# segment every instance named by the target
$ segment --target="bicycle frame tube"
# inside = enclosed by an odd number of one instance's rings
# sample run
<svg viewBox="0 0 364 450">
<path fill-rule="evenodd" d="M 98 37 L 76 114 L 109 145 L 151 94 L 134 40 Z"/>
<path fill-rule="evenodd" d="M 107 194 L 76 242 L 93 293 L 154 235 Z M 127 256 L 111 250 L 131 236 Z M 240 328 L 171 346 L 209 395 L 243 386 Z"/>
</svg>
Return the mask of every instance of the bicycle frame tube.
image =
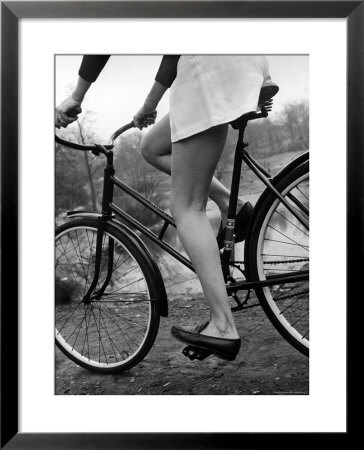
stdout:
<svg viewBox="0 0 364 450">
<path fill-rule="evenodd" d="M 249 158 L 250 163 L 255 166 L 260 173 L 266 176 L 268 180 L 272 179 L 272 174 L 246 151 L 245 150 L 243 157 L 244 161 Z M 295 197 L 290 193 L 287 196 L 296 206 L 302 210 L 307 217 L 309 217 L 309 211 L 307 207 Z M 297 162 L 297 166 L 298 165 L 308 160 L 308 154 L 307 152 L 297 157 L 293 162 Z M 290 165 L 284 167 L 283 173 Z M 280 171 L 277 175 L 281 175 Z"/>
<path fill-rule="evenodd" d="M 303 270 L 299 272 L 290 273 L 283 275 L 272 275 L 267 277 L 266 280 L 253 281 L 245 280 L 237 282 L 227 286 L 228 296 L 240 290 L 246 290 L 265 287 L 269 286 L 273 286 L 286 283 L 294 283 L 308 281 L 309 279 L 309 270 Z"/>
<path fill-rule="evenodd" d="M 192 271 L 195 271 L 190 261 L 162 239 L 169 225 L 176 227 L 174 219 L 166 213 L 159 207 L 129 186 L 121 180 L 114 176 L 111 176 L 111 181 L 120 189 L 127 193 L 154 213 L 161 217 L 165 221 L 158 236 L 142 224 L 120 208 L 112 201 L 109 205 L 110 209 L 116 214 L 127 222 L 130 226 L 134 227 L 151 240 Z"/>
<path fill-rule="evenodd" d="M 244 140 L 244 135 L 247 124 L 246 120 L 239 128 L 239 134 L 236 147 L 234 161 L 229 204 L 227 224 L 225 234 L 224 249 L 222 256 L 222 268 L 225 281 L 227 281 L 229 274 L 229 266 L 234 244 L 234 233 L 236 212 L 240 181 L 242 161 L 244 161 L 254 173 L 282 202 L 291 213 L 308 229 L 308 223 L 304 217 L 292 207 L 280 193 L 275 188 L 271 182 L 272 174 L 249 154 L 245 149 L 248 145 Z M 266 281 L 253 282 L 251 281 L 244 281 L 233 284 L 227 287 L 228 293 L 235 292 L 241 289 L 252 289 L 259 287 L 274 285 L 278 283 L 303 281 L 308 279 L 308 272 L 303 271 L 299 274 L 290 274 L 268 277 Z M 292 202 L 304 212 L 308 217 L 308 209 L 296 198 L 291 193 L 288 196 Z"/>
<path fill-rule="evenodd" d="M 269 189 L 273 192 L 276 197 L 280 199 L 280 200 L 296 219 L 308 230 L 309 228 L 309 224 L 307 220 L 295 209 L 291 206 L 288 202 L 278 191 L 272 184 L 270 180 L 272 176 L 271 173 L 269 178 L 265 175 L 268 171 L 261 166 L 255 159 L 250 156 L 246 150 L 243 150 L 243 154 L 242 158 L 248 166 L 254 173 L 265 185 Z M 293 196 L 290 194 L 289 198 L 308 215 L 308 211 L 306 207 Z"/>
<path fill-rule="evenodd" d="M 226 227 L 224 243 L 224 250 L 222 256 L 222 268 L 225 281 L 228 279 L 229 271 L 229 263 L 234 245 L 234 235 L 236 211 L 241 171 L 243 151 L 245 145 L 243 140 L 246 123 L 239 129 L 239 134 L 235 153 L 232 178 L 228 211 L 227 223 Z"/>
<path fill-rule="evenodd" d="M 116 177 L 112 175 L 111 179 L 117 187 L 126 192 L 146 207 L 165 219 L 161 232 L 158 236 L 112 202 L 110 205 L 111 210 L 120 217 L 124 219 L 130 226 L 134 227 L 168 253 L 191 270 L 195 271 L 190 261 L 167 243 L 162 240 L 166 228 L 170 225 L 175 226 L 173 218 L 167 214 L 156 205 Z M 243 289 L 245 290 L 254 288 L 273 285 L 289 281 L 293 283 L 306 280 L 308 279 L 308 271 L 303 271 L 299 273 L 269 276 L 266 281 L 245 281 L 239 282 L 227 287 L 228 293 Z M 232 202 L 229 217 L 233 220 L 235 216 L 236 205 L 238 193 L 240 175 L 240 171 L 235 168 L 239 166 L 234 166 L 233 178 L 231 196 Z M 223 271 L 228 270 L 231 253 L 223 251 L 222 260 Z M 242 152 L 240 152 L 240 159 L 242 160 Z M 235 210 L 234 207 L 234 197 L 235 199 Z M 241 140 L 240 147 L 241 150 Z"/>
<path fill-rule="evenodd" d="M 192 263 L 179 252 L 162 239 L 169 225 L 176 228 L 175 220 L 155 204 L 115 176 L 115 170 L 113 164 L 113 152 L 105 149 L 104 153 L 107 158 L 107 165 L 104 171 L 104 179 L 102 205 L 102 213 L 99 219 L 96 248 L 95 269 L 94 278 L 84 298 L 85 303 L 90 302 L 92 294 L 98 282 L 100 267 L 104 223 L 111 219 L 115 214 L 120 217 L 129 225 L 135 228 L 185 266 L 195 273 Z M 246 152 L 245 147 L 247 147 L 243 140 L 246 123 L 239 130 L 239 136 L 236 148 L 232 178 L 227 227 L 222 258 L 222 267 L 225 278 L 227 280 L 234 241 L 234 228 L 242 162 L 246 163 L 260 180 L 277 196 L 287 208 L 304 226 L 308 228 L 308 223 L 281 195 L 275 188 L 271 182 L 272 174 Z M 115 204 L 113 200 L 114 186 L 125 192 L 161 218 L 164 222 L 158 235 L 154 233 Z M 308 279 L 308 271 L 303 271 L 298 274 L 289 274 L 269 277 L 264 281 L 242 281 L 227 287 L 228 293 L 287 282 L 303 281 Z M 96 297 L 103 294 L 111 277 L 113 262 L 113 240 L 109 238 L 108 255 L 108 273 L 102 287 L 95 293 Z M 308 216 L 308 211 L 298 200 L 291 196 L 291 200 Z"/>
</svg>

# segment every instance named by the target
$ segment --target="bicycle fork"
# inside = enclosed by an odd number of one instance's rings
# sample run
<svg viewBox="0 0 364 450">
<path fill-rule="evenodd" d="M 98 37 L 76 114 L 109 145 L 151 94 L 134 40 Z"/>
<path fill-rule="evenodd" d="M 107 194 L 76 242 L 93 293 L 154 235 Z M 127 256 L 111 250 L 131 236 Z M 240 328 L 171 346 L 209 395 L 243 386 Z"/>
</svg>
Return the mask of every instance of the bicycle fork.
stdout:
<svg viewBox="0 0 364 450">
<path fill-rule="evenodd" d="M 104 181 L 102 203 L 102 211 L 101 215 L 98 219 L 95 260 L 95 268 L 93 278 L 89 288 L 83 299 L 83 304 L 89 304 L 93 300 L 99 300 L 104 293 L 110 281 L 112 274 L 114 251 L 114 241 L 110 236 L 108 240 L 108 247 L 107 256 L 108 260 L 107 265 L 107 274 L 105 280 L 100 289 L 95 290 L 99 282 L 101 263 L 103 244 L 105 225 L 113 216 L 110 204 L 113 200 L 113 194 L 114 184 L 111 178 L 114 175 L 115 171 L 113 164 L 113 152 L 104 150 L 102 153 L 106 155 L 108 163 L 104 171 Z"/>
</svg>

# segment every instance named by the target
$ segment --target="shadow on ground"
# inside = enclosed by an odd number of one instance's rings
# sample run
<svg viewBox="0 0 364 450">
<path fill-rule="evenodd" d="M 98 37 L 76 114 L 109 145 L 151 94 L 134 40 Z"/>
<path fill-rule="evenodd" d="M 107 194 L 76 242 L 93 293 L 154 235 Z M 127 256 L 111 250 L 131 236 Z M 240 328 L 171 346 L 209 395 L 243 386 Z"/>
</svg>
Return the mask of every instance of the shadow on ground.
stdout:
<svg viewBox="0 0 364 450">
<path fill-rule="evenodd" d="M 271 324 L 260 307 L 249 309 L 244 312 L 238 312 L 233 315 L 243 342 L 240 352 L 235 362 L 227 362 L 211 356 L 203 361 L 191 361 L 182 354 L 183 345 L 171 338 L 170 329 L 173 324 L 192 325 L 208 318 L 208 310 L 203 300 L 194 298 L 170 301 L 170 313 L 168 318 L 162 318 L 158 336 L 151 351 L 141 363 L 126 373 L 115 375 L 101 375 L 90 372 L 76 365 L 56 349 L 56 370 L 55 393 L 59 395 L 307 395 L 309 391 L 309 365 L 308 358 L 302 355 L 283 339 Z"/>
</svg>

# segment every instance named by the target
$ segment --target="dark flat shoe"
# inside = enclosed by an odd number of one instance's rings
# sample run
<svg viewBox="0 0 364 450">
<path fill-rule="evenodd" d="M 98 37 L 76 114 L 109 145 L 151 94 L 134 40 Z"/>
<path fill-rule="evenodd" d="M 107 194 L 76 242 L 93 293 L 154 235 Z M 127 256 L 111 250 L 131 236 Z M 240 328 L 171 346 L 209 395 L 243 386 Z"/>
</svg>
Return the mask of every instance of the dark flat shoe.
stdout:
<svg viewBox="0 0 364 450">
<path fill-rule="evenodd" d="M 226 360 L 235 360 L 241 345 L 241 339 L 228 339 L 202 335 L 200 333 L 208 324 L 208 322 L 190 330 L 187 330 L 181 327 L 175 326 L 172 327 L 171 332 L 172 336 L 178 340 L 191 346 L 203 349 L 211 352 L 216 356 Z"/>
<path fill-rule="evenodd" d="M 252 217 L 253 207 L 250 202 L 246 202 L 239 211 L 236 216 L 235 229 L 235 243 L 241 242 L 245 239 L 248 228 L 250 218 Z M 224 245 L 225 231 L 225 227 L 220 226 L 220 229 L 217 236 L 217 240 L 219 248 L 222 248 Z"/>
<path fill-rule="evenodd" d="M 183 349 L 182 353 L 192 361 L 197 359 L 201 361 L 213 354 L 213 352 L 212 351 L 190 345 L 189 345 Z M 196 333 L 200 333 L 208 324 L 209 323 L 208 321 L 204 323 L 196 326 L 190 330 Z"/>
</svg>

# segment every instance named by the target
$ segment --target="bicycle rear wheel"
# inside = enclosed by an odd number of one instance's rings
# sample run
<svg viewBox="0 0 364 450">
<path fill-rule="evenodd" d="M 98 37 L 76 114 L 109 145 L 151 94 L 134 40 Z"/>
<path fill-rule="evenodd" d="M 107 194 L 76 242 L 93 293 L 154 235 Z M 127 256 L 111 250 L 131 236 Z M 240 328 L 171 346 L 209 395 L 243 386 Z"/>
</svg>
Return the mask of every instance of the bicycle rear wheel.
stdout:
<svg viewBox="0 0 364 450">
<path fill-rule="evenodd" d="M 248 264 L 248 273 L 251 280 L 267 281 L 284 275 L 285 281 L 280 281 L 276 284 L 255 289 L 258 298 L 265 312 L 273 324 L 285 339 L 305 355 L 309 356 L 309 232 L 274 194 L 267 191 L 262 202 L 259 206 L 245 250 L 245 260 Z M 308 161 L 293 170 L 275 186 L 292 207 L 308 220 L 309 214 L 309 165 Z M 293 277 L 292 281 L 288 279 L 289 275 Z"/>
<path fill-rule="evenodd" d="M 55 334 L 56 344 L 66 356 L 84 368 L 101 373 L 118 373 L 130 369 L 145 357 L 155 340 L 158 330 L 160 317 L 156 299 L 154 276 L 146 262 L 144 256 L 132 239 L 110 223 L 106 224 L 102 239 L 100 272 L 98 282 L 89 302 L 83 301 L 94 277 L 97 234 L 97 220 L 90 218 L 74 220 L 59 227 L 56 231 L 55 254 L 55 273 L 56 277 L 55 302 Z M 104 283 L 108 284 L 103 292 Z"/>
</svg>

